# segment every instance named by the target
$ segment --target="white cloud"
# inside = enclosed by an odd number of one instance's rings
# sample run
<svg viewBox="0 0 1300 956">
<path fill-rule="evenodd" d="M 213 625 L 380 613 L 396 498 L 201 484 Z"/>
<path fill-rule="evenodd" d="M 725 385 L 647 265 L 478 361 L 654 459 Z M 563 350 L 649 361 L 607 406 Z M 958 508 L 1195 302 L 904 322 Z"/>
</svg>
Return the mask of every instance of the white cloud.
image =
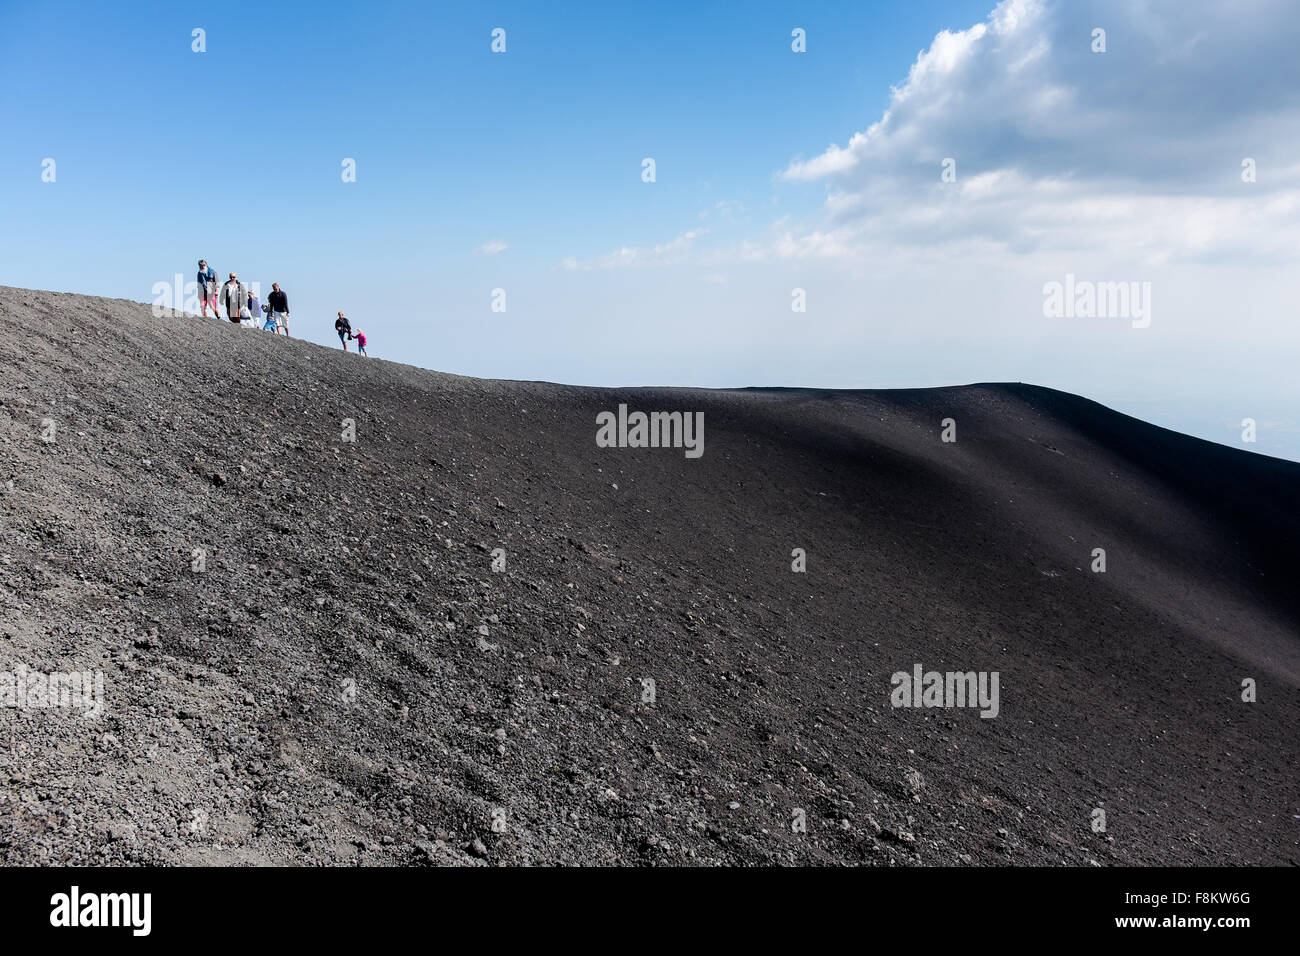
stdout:
<svg viewBox="0 0 1300 956">
<path fill-rule="evenodd" d="M 595 269 L 615 269 L 653 265 L 670 265 L 684 261 L 695 239 L 708 233 L 708 229 L 701 228 L 684 232 L 668 242 L 652 246 L 629 247 L 625 246 L 594 259 L 580 260 L 574 257 L 567 257 L 560 263 L 563 268 L 573 271 L 585 271 Z"/>
<path fill-rule="evenodd" d="M 854 134 L 847 148 L 842 148 L 832 143 L 823 154 L 811 160 L 792 163 L 782 174 L 785 179 L 810 181 L 846 172 L 858 164 L 860 153 L 869 137 L 876 134 L 879 128 L 879 123 L 864 133 Z"/>
<path fill-rule="evenodd" d="M 704 210 L 699 213 L 699 219 L 705 219 L 714 214 L 724 219 L 742 215 L 747 211 L 743 203 L 737 200 L 724 200 L 718 201 L 710 208 Z"/>
<path fill-rule="evenodd" d="M 797 222 L 784 215 L 762 233 L 735 244 L 700 250 L 692 241 L 707 230 L 692 230 L 660 245 L 623 247 L 591 260 L 565 259 L 570 270 L 613 269 L 691 262 L 716 271 L 738 262 L 841 262 L 862 273 L 897 275 L 902 270 L 974 271 L 987 265 L 1058 271 L 1062 256 L 1078 255 L 1120 269 L 1175 264 L 1270 265 L 1300 257 L 1300 84 L 1292 64 L 1300 42 L 1300 14 L 1281 0 L 1244 0 L 1230 8 L 1214 0 L 1183 0 L 1178 5 L 1115 0 L 1002 0 L 984 21 L 964 30 L 944 30 L 919 54 L 880 119 L 812 157 L 794 160 L 776 178 L 789 183 L 823 183 L 827 192 L 817 214 Z M 739 203 L 722 200 L 704 214 L 721 217 L 745 211 Z M 1093 53 L 1092 30 L 1100 24 L 1107 30 L 1107 53 Z M 1242 182 L 1241 162 L 1249 156 L 1257 164 L 1257 182 Z M 941 181 L 943 162 L 955 161 L 956 181 Z"/>
<path fill-rule="evenodd" d="M 508 245 L 504 240 L 498 239 L 491 239 L 476 249 L 476 254 L 483 255 L 495 255 L 507 249 Z"/>
<path fill-rule="evenodd" d="M 941 32 L 917 58 L 880 119 L 812 158 L 792 161 L 778 178 L 791 182 L 824 182 L 828 190 L 820 220 L 749 243 L 741 251 L 745 258 L 870 259 L 908 247 L 981 246 L 992 256 L 1096 248 L 1144 262 L 1297 256 L 1300 234 L 1294 211 L 1300 201 L 1300 173 L 1293 160 L 1300 148 L 1300 88 L 1294 63 L 1300 43 L 1300 13 L 1282 0 L 1248 0 L 1228 5 L 1212 0 L 1159 4 L 1114 0 L 1002 0 L 985 21 L 965 30 Z M 1258 164 L 1257 183 L 1242 183 L 1240 163 L 1249 156 Z M 1091 52 L 1092 30 L 1099 25 L 1107 30 L 1107 53 Z M 941 163 L 956 160 L 956 182 L 940 182 Z"/>
</svg>

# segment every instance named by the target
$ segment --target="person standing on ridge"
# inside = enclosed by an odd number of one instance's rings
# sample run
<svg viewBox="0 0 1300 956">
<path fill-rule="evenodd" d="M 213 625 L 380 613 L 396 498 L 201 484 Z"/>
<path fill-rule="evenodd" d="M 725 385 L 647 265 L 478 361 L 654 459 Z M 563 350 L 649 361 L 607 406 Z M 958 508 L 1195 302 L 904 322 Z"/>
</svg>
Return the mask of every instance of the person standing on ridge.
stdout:
<svg viewBox="0 0 1300 956">
<path fill-rule="evenodd" d="M 359 355 L 366 356 L 367 354 L 365 350 L 367 341 L 365 334 L 359 327 L 355 333 L 355 339 L 357 343 L 357 350 Z"/>
<path fill-rule="evenodd" d="M 202 316 L 206 318 L 207 307 L 211 305 L 214 318 L 219 318 L 217 299 L 217 283 L 214 270 L 208 265 L 206 261 L 201 259 L 198 263 L 197 284 Z"/>
<path fill-rule="evenodd" d="M 352 338 L 352 332 L 349 321 L 344 315 L 342 311 L 339 311 L 335 324 L 335 328 L 337 332 L 344 351 L 347 352 L 347 341 Z"/>
<path fill-rule="evenodd" d="M 224 306 L 229 321 L 235 324 L 239 324 L 241 320 L 241 312 L 246 304 L 247 292 L 245 287 L 237 279 L 236 273 L 231 272 L 227 282 L 223 285 L 219 299 L 220 304 Z"/>
<path fill-rule="evenodd" d="M 256 327 L 256 323 L 261 314 L 261 306 L 255 291 L 250 286 L 248 293 L 247 307 L 250 315 L 250 327 Z"/>
<path fill-rule="evenodd" d="M 273 283 L 272 291 L 268 296 L 268 300 L 271 310 L 271 316 L 275 319 L 276 331 L 283 330 L 285 336 L 289 338 L 289 330 L 288 326 L 289 312 L 287 297 L 286 293 L 282 291 L 277 283 Z"/>
</svg>

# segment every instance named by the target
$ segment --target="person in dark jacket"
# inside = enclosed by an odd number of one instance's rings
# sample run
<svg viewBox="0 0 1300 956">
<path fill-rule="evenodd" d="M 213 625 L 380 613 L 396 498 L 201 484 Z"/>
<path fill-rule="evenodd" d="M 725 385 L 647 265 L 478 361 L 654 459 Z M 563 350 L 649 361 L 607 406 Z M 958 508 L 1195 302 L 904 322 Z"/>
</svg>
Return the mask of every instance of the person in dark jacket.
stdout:
<svg viewBox="0 0 1300 956">
<path fill-rule="evenodd" d="M 282 330 L 287 338 L 289 335 L 289 307 L 286 293 L 282 291 L 277 283 L 273 283 L 273 291 L 267 296 L 271 311 L 271 315 L 274 319 L 277 333 Z"/>
<path fill-rule="evenodd" d="M 335 327 L 344 351 L 347 352 L 347 341 L 352 338 L 352 332 L 350 323 L 340 310 L 335 323 Z"/>
</svg>

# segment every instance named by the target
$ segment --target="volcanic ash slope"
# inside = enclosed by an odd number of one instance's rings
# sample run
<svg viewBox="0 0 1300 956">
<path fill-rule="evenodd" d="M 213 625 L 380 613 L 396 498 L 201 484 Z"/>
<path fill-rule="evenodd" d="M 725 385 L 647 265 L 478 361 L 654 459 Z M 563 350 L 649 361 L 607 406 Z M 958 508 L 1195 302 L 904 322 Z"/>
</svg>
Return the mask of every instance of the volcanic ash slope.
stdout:
<svg viewBox="0 0 1300 956">
<path fill-rule="evenodd" d="M 35 706 L 0 708 L 0 860 L 5 863 L 644 864 L 1296 864 L 1300 466 L 1176 435 L 1067 394 L 1021 384 L 907 391 L 596 389 L 454 377 L 116 300 L 0 288 L 0 669 L 11 675 L 103 673 L 102 714 Z M 597 448 L 596 416 L 618 409 L 704 413 L 704 456 L 672 448 Z M 972 708 L 891 707 L 891 675 L 916 668 L 999 675 L 997 716 Z M 951 417 L 957 441 L 940 440 Z"/>
</svg>

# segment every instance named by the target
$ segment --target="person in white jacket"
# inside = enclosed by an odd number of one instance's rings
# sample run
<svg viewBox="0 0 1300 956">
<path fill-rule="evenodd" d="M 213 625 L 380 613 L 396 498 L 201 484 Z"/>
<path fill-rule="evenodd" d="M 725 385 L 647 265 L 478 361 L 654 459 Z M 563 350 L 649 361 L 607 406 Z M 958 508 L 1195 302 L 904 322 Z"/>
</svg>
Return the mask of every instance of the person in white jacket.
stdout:
<svg viewBox="0 0 1300 956">
<path fill-rule="evenodd" d="M 251 328 L 257 328 L 257 323 L 261 316 L 261 306 L 256 293 L 251 286 L 248 291 L 247 304 L 248 320 L 245 324 Z"/>
<path fill-rule="evenodd" d="M 228 320 L 237 325 L 241 319 L 241 311 L 246 307 L 247 299 L 247 290 L 243 284 L 238 281 L 237 274 L 232 272 L 228 280 L 222 287 L 219 299 L 220 305 L 225 309 Z"/>
</svg>

